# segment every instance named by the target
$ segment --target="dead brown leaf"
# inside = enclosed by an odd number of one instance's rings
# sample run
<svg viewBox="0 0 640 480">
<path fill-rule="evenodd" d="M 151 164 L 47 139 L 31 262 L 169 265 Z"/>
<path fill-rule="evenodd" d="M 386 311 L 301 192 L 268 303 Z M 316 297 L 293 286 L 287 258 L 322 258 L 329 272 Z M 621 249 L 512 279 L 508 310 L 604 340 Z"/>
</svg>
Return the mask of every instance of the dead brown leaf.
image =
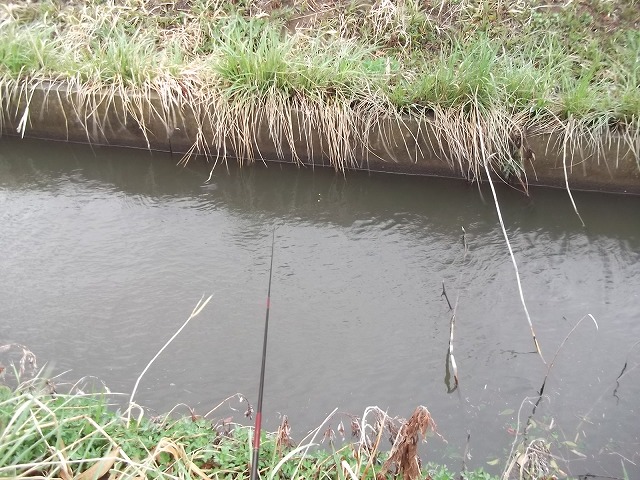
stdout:
<svg viewBox="0 0 640 480">
<path fill-rule="evenodd" d="M 120 446 L 115 446 L 106 457 L 104 457 L 87 470 L 78 476 L 76 480 L 94 480 L 99 479 L 106 475 L 113 466 L 119 456 L 120 450 Z"/>
</svg>

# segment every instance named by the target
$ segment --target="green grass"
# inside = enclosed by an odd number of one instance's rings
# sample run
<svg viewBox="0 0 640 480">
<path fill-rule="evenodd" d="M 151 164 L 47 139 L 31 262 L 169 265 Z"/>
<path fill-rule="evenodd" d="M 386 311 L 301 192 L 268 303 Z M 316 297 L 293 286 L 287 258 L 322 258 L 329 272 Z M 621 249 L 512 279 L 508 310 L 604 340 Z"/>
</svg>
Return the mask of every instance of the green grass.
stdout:
<svg viewBox="0 0 640 480">
<path fill-rule="evenodd" d="M 253 429 L 210 417 L 215 412 L 209 412 L 206 418 L 192 414 L 181 417 L 165 415 L 152 418 L 139 414 L 130 421 L 128 415 L 120 413 L 110 401 L 111 395 L 74 392 L 66 394 L 53 393 L 50 383 L 35 381 L 24 384 L 15 391 L 0 385 L 0 477 L 29 478 L 36 476 L 47 478 L 100 478 L 109 472 L 111 478 L 248 478 Z M 343 479 L 352 478 L 375 479 L 388 455 L 376 447 L 372 450 L 356 443 L 349 443 L 339 446 L 329 442 L 329 450 L 308 449 L 321 439 L 310 437 L 300 446 L 294 447 L 289 436 L 285 422 L 278 432 L 263 434 L 259 469 L 263 478 L 298 478 Z M 423 476 L 429 475 L 434 480 L 452 480 L 459 477 L 443 466 L 428 464 L 422 471 Z M 490 480 L 494 478 L 480 470 L 464 474 L 467 480 Z M 375 438 L 375 426 L 363 423 L 362 427 L 368 429 Z M 390 473 L 378 478 L 393 478 Z"/>
<path fill-rule="evenodd" d="M 27 29 L 12 24 L 0 29 L 0 74 L 4 73 L 16 78 L 23 77 L 27 78 L 36 75 L 47 75 L 56 76 L 60 71 L 59 57 L 58 53 L 62 47 L 59 40 L 54 36 L 54 28 L 46 25 L 37 24 Z"/>
<path fill-rule="evenodd" d="M 121 83 L 136 86 L 155 80 L 164 66 L 164 60 L 168 57 L 166 52 L 157 53 L 153 39 L 139 31 L 130 33 L 120 26 L 117 26 L 112 30 L 95 34 L 88 45 L 79 58 L 75 59 L 76 67 L 80 74 L 83 81 L 101 82 L 107 84 L 117 84 Z"/>
<path fill-rule="evenodd" d="M 508 9 L 502 2 L 443 1 L 427 9 L 412 0 L 372 5 L 362 1 L 358 7 L 321 14 L 311 28 L 292 32 L 278 14 L 251 16 L 252 2 L 241 3 L 234 8 L 224 2 L 197 1 L 187 10 L 169 11 L 140 0 L 130 0 L 119 7 L 90 1 L 83 9 L 75 5 L 65 6 L 53 0 L 9 10 L 0 26 L 0 52 L 4 71 L 15 78 L 35 74 L 74 77 L 79 71 L 83 82 L 123 83 L 138 86 L 167 73 L 176 78 L 195 76 L 204 83 L 219 85 L 222 91 L 244 89 L 259 96 L 275 89 L 287 95 L 329 95 L 339 91 L 345 98 L 377 96 L 388 83 L 393 86 L 384 96 L 398 107 L 416 105 L 449 107 L 472 102 L 520 110 L 547 108 L 554 113 L 584 115 L 588 105 L 574 105 L 596 89 L 610 91 L 608 105 L 615 104 L 622 120 L 640 114 L 632 94 L 638 79 L 638 28 L 631 24 L 603 33 L 597 28 L 605 28 L 588 12 L 595 11 L 610 16 L 614 7 L 602 2 L 581 2 L 574 8 L 537 8 L 536 2 L 522 2 L 519 8 Z M 621 2 L 632 22 L 635 2 Z M 299 13 L 301 19 L 314 13 L 306 10 Z M 592 105 L 591 110 L 601 109 L 603 105 Z M 399 95 L 393 85 L 406 92 Z M 498 17 L 506 26 L 495 24 Z M 212 69 L 198 68 L 203 63 Z"/>
</svg>

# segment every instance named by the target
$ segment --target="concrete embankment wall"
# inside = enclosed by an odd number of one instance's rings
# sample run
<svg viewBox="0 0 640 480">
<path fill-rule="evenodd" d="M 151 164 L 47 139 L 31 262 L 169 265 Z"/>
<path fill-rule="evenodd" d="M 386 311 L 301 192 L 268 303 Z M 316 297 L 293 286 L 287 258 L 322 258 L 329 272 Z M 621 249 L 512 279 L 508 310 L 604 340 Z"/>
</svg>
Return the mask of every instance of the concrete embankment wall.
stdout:
<svg viewBox="0 0 640 480">
<path fill-rule="evenodd" d="M 2 134 L 7 135 L 115 146 L 145 148 L 182 154 L 189 152 L 202 153 L 212 156 L 223 152 L 229 158 L 251 156 L 268 161 L 282 161 L 322 167 L 336 167 L 330 160 L 328 142 L 307 125 L 303 130 L 300 125 L 305 121 L 299 113 L 292 115 L 293 133 L 288 139 L 275 138 L 274 129 L 265 119 L 258 119 L 243 132 L 250 131 L 252 152 L 238 151 L 238 139 L 221 138 L 220 131 L 208 121 L 203 121 L 201 109 L 177 108 L 170 111 L 157 99 L 128 98 L 126 102 L 116 94 L 107 99 L 95 94 L 88 96 L 75 91 L 70 93 L 65 85 L 48 85 L 26 90 L 3 100 Z M 428 120 L 407 119 L 402 122 L 395 121 L 382 122 L 369 129 L 366 142 L 353 140 L 346 168 L 351 169 L 463 178 L 470 179 L 469 165 L 454 158 L 447 143 Z M 584 141 L 582 147 L 571 147 L 566 163 L 569 186 L 574 189 L 640 194 L 640 139 L 630 142 L 622 137 L 610 136 L 595 149 L 587 147 L 592 142 Z M 565 186 L 562 137 L 560 133 L 526 134 L 526 153 L 523 163 L 528 184 L 561 187 Z"/>
</svg>

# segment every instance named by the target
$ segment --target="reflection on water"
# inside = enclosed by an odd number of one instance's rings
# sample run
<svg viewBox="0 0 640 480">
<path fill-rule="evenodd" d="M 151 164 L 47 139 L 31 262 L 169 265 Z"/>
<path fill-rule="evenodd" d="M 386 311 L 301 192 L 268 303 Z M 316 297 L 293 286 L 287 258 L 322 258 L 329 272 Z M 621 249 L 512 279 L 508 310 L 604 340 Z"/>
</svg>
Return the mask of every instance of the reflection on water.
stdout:
<svg viewBox="0 0 640 480">
<path fill-rule="evenodd" d="M 506 456 L 519 420 L 530 414 L 547 369 L 536 354 L 517 291 L 513 270 L 488 190 L 459 182 L 385 175 L 346 174 L 276 165 L 215 171 L 210 185 L 204 186 L 209 166 L 195 162 L 186 168 L 175 167 L 176 159 L 163 154 L 0 139 L 0 226 L 2 246 L 0 304 L 1 338 L 27 345 L 57 371 L 74 370 L 68 376 L 98 375 L 112 390 L 128 392 L 148 361 L 184 321 L 202 294 L 214 293 L 213 300 L 156 362 L 143 379 L 137 400 L 161 411 L 183 401 L 201 413 L 236 391 L 256 399 L 272 227 L 277 226 L 265 398 L 266 427 L 274 428 L 286 412 L 298 439 L 334 408 L 356 414 L 375 404 L 393 415 L 408 416 L 419 403 L 428 406 L 448 444 L 430 438 L 427 459 L 445 458 L 456 470 L 470 429 L 471 465 L 489 467 L 485 462 Z M 631 348 L 640 338 L 639 306 L 640 198 L 573 193 L 587 228 L 582 228 L 564 191 L 534 190 L 530 199 L 504 186 L 498 189 L 506 225 L 520 268 L 525 296 L 545 358 L 550 361 L 570 329 L 587 313 L 597 318 L 599 330 L 586 320 L 560 349 L 536 414 L 538 434 L 558 435 L 558 454 L 568 459 L 570 472 L 621 475 L 621 459 L 632 478 L 640 460 L 637 421 L 640 393 L 640 347 Z M 441 293 L 443 280 L 452 304 L 457 304 L 454 348 L 461 385 L 452 388 L 446 361 L 451 312 Z M 469 253 L 464 255 L 461 227 L 465 227 Z M 237 406 L 236 421 L 243 421 L 243 405 Z"/>
</svg>

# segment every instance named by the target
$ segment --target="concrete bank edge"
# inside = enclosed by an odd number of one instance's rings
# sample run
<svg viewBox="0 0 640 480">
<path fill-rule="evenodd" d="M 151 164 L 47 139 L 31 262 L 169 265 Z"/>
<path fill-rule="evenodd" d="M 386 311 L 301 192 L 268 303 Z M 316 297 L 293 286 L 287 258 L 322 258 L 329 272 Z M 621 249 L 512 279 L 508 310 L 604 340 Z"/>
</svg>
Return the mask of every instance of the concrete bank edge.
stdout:
<svg viewBox="0 0 640 480">
<path fill-rule="evenodd" d="M 89 101 L 79 99 L 77 93 L 68 92 L 65 85 L 41 85 L 4 100 L 0 125 L 2 135 L 76 142 L 105 146 L 131 147 L 184 154 L 189 152 L 226 155 L 228 159 L 247 156 L 234 151 L 234 142 L 215 141 L 216 132 L 198 129 L 201 124 L 189 109 L 162 115 L 162 106 L 157 102 L 138 103 L 135 112 L 116 95 L 108 103 L 95 96 Z M 402 123 L 388 121 L 370 130 L 367 147 L 354 143 L 351 160 L 344 166 L 348 170 L 359 170 L 442 177 L 469 179 L 468 165 L 451 160 L 446 143 L 438 140 L 437 131 L 426 122 L 407 119 Z M 640 194 L 640 160 L 638 156 L 639 145 L 632 147 L 621 137 L 610 136 L 596 150 L 585 145 L 573 148 L 567 168 L 569 184 L 572 189 L 634 194 Z M 296 163 L 316 167 L 336 167 L 331 163 L 326 146 L 327 140 L 312 132 L 311 142 L 297 134 L 293 141 L 275 141 L 266 120 L 257 120 L 251 128 L 253 135 L 253 156 L 261 160 Z M 527 136 L 528 158 L 524 163 L 528 185 L 565 187 L 562 140 L 559 134 L 545 133 Z M 200 133 L 199 150 L 193 148 Z M 252 163 L 245 158 L 242 163 Z"/>
</svg>

